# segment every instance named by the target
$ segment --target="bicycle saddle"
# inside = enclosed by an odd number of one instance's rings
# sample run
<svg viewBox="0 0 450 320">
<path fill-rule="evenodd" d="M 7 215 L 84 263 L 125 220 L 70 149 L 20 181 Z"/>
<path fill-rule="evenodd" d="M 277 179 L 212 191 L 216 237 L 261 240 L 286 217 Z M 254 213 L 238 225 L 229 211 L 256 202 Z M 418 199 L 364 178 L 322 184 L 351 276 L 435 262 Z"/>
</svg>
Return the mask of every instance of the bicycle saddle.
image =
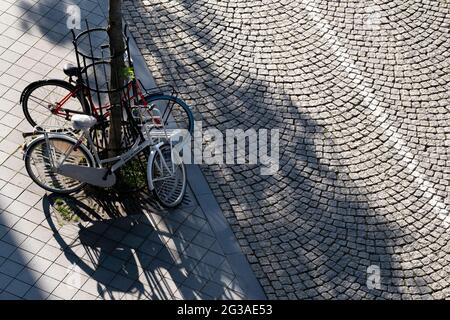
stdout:
<svg viewBox="0 0 450 320">
<path fill-rule="evenodd" d="M 70 77 L 79 75 L 80 71 L 81 73 L 81 68 L 79 68 L 71 64 L 65 64 L 63 68 L 63 72 Z"/>
<path fill-rule="evenodd" d="M 97 121 L 96 118 L 88 115 L 75 114 L 77 115 L 73 115 L 71 120 L 73 129 L 78 130 L 85 130 L 89 129 L 95 125 Z"/>
</svg>

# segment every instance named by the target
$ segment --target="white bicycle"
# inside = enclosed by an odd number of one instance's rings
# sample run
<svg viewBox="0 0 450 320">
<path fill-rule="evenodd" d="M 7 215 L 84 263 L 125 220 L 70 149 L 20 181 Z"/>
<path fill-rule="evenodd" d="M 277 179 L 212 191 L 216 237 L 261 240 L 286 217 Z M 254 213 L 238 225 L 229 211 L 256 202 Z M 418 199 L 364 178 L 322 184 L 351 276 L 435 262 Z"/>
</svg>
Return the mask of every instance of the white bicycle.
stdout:
<svg viewBox="0 0 450 320">
<path fill-rule="evenodd" d="M 186 174 L 185 167 L 180 158 L 173 150 L 172 137 L 180 134 L 177 129 L 167 129 L 160 123 L 146 121 L 140 135 L 129 150 L 118 156 L 101 160 L 89 130 L 96 124 L 96 118 L 86 115 L 74 115 L 71 120 L 74 133 L 47 131 L 35 127 L 35 132 L 40 134 L 28 144 L 24 153 L 25 167 L 32 180 L 39 186 L 48 191 L 58 193 L 70 193 L 78 191 L 86 184 L 105 188 L 112 187 L 116 181 L 116 171 L 147 148 L 150 149 L 147 166 L 147 183 L 149 189 L 164 207 L 174 207 L 181 203 L 186 191 Z"/>
</svg>

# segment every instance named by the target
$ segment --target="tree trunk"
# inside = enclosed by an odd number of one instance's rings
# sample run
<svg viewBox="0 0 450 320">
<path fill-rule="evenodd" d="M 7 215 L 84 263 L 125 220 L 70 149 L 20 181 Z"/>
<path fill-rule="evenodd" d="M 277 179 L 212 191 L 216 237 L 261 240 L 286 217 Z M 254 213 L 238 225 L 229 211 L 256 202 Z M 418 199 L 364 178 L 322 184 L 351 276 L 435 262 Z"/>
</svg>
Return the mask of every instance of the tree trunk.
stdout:
<svg viewBox="0 0 450 320">
<path fill-rule="evenodd" d="M 115 90 L 121 88 L 124 84 L 124 54 L 125 46 L 123 36 L 123 30 L 121 8 L 122 0 L 109 0 L 109 20 L 108 31 L 110 43 L 111 61 L 111 78 L 110 89 Z M 109 141 L 108 146 L 109 150 L 109 156 L 114 156 L 118 154 L 121 146 L 122 130 L 121 126 L 122 114 L 121 100 L 122 90 L 110 94 L 110 101 L 111 105 L 110 116 Z"/>
</svg>

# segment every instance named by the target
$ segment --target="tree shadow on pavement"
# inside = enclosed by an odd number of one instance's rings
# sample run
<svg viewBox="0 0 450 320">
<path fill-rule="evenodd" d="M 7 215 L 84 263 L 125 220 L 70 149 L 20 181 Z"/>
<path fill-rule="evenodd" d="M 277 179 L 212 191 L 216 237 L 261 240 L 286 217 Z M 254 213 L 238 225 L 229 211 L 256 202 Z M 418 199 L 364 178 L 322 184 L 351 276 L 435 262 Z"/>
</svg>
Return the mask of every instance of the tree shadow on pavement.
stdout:
<svg viewBox="0 0 450 320">
<path fill-rule="evenodd" d="M 195 201 L 188 200 L 178 209 L 167 211 L 163 210 L 145 195 L 140 193 L 130 194 L 126 197 L 108 194 L 107 196 L 90 192 L 86 194 L 63 198 L 65 203 L 74 214 L 83 221 L 78 225 L 64 221 L 54 213 L 54 202 L 62 196 L 50 195 L 43 198 L 43 206 L 46 217 L 55 237 L 69 263 L 80 269 L 80 273 L 89 276 L 96 284 L 97 293 L 103 298 L 119 299 L 123 294 L 136 298 L 159 299 L 196 299 L 236 297 L 242 293 L 239 287 L 233 284 L 234 274 L 226 272 L 214 265 L 221 260 L 208 264 L 200 261 L 207 249 L 192 243 L 194 237 L 198 237 L 199 224 L 206 224 L 206 220 L 196 215 Z M 46 41 L 45 46 L 72 48 L 72 37 L 67 26 L 67 3 L 54 0 L 47 0 L 35 2 L 21 0 L 18 5 L 23 9 L 21 28 Z M 81 20 L 88 19 L 90 26 L 106 26 L 107 1 L 74 1 L 81 9 Z M 235 294 L 224 290 L 221 284 L 235 289 Z M 205 286 L 214 287 L 208 294 L 201 290 Z M 83 20 L 80 27 L 84 28 Z M 211 238 L 216 236 L 210 233 Z M 202 230 L 207 229 L 205 225 Z"/>
<path fill-rule="evenodd" d="M 24 0 L 19 0 L 18 5 L 24 12 L 21 18 L 21 29 L 26 30 L 34 29 L 31 32 L 36 35 L 42 37 L 52 43 L 64 46 L 71 46 L 72 37 L 67 23 L 69 15 L 68 8 L 72 3 L 68 3 L 56 0 L 32 1 Z M 85 20 L 88 20 L 91 26 L 105 26 L 106 24 L 107 1 L 89 1 L 73 1 L 80 9 L 80 25 L 81 29 L 85 29 Z"/>
<path fill-rule="evenodd" d="M 213 191 L 246 252 L 248 260 L 269 297 L 300 298 L 387 298 L 404 293 L 397 271 L 402 269 L 394 250 L 394 241 L 405 236 L 404 232 L 394 226 L 374 209 L 370 208 L 367 189 L 358 186 L 339 157 L 340 147 L 334 142 L 332 133 L 308 115 L 307 108 L 315 105 L 311 98 L 304 102 L 288 92 L 293 86 L 280 87 L 268 82 L 249 70 L 249 66 L 242 62 L 242 69 L 233 74 L 234 64 L 217 65 L 209 52 L 193 41 L 211 28 L 205 24 L 212 19 L 200 20 L 208 14 L 186 4 L 183 19 L 179 19 L 162 4 L 144 8 L 135 1 L 136 5 L 147 13 L 127 19 L 136 38 L 141 37 L 136 25 L 143 24 L 151 35 L 139 44 L 157 81 L 174 85 L 195 111 L 195 117 L 202 120 L 204 129 L 215 127 L 224 133 L 226 129 L 280 129 L 280 170 L 274 176 L 261 176 L 259 166 L 243 165 L 219 165 L 201 166 Z M 381 269 L 381 290 L 367 288 L 368 268 L 374 265 Z M 207 36 L 208 48 L 221 48 L 224 44 L 216 32 L 217 37 Z M 172 30 L 176 30 L 192 41 L 173 41 Z M 325 149 L 338 151 L 336 159 L 324 159 Z M 426 287 L 426 283 L 417 275 L 416 283 Z M 234 54 L 222 48 L 223 55 Z M 184 21 L 198 21 L 191 25 Z"/>
<path fill-rule="evenodd" d="M 169 211 L 163 210 L 144 192 L 122 195 L 103 194 L 99 192 L 94 194 L 90 191 L 88 196 L 63 197 L 66 204 L 83 221 L 77 225 L 70 223 L 62 224 L 54 205 L 55 199 L 61 199 L 61 195 L 52 195 L 44 197 L 44 211 L 48 222 L 54 232 L 54 236 L 70 263 L 95 281 L 98 295 L 104 299 L 207 299 L 225 297 L 227 293 L 223 289 L 217 290 L 214 297 L 200 291 L 206 284 L 212 281 L 219 284 L 227 277 L 232 277 L 200 261 L 205 249 L 191 245 L 195 224 L 195 206 L 187 198 L 179 208 Z"/>
<path fill-rule="evenodd" d="M 259 167 L 242 165 L 224 166 L 201 166 L 225 214 L 237 235 L 258 278 L 270 297 L 309 298 L 378 298 L 403 292 L 396 273 L 402 269 L 393 251 L 394 240 L 405 236 L 404 231 L 395 227 L 368 204 L 367 190 L 359 186 L 339 159 L 332 159 L 339 165 L 324 163 L 323 148 L 340 148 L 333 142 L 333 134 L 309 115 L 307 109 L 312 102 L 303 101 L 289 93 L 292 86 L 280 87 L 264 80 L 242 60 L 243 65 L 219 65 L 211 59 L 208 49 L 223 48 L 223 40 L 210 28 L 217 17 L 192 7 L 192 1 L 183 1 L 185 11 L 182 18 L 175 16 L 162 5 L 156 5 L 145 15 L 126 17 L 133 33 L 139 36 L 137 23 L 142 22 L 148 32 L 145 36 L 145 42 L 138 42 L 158 82 L 168 82 L 177 88 L 184 99 L 194 107 L 196 119 L 203 120 L 204 128 L 215 127 L 224 133 L 226 129 L 280 129 L 280 171 L 272 176 L 261 176 Z M 98 201 L 115 218 L 105 222 L 103 217 L 78 231 L 80 248 L 87 248 L 81 257 L 73 254 L 58 231 L 62 229 L 53 224 L 56 239 L 62 248 L 67 248 L 66 257 L 99 282 L 99 295 L 114 297 L 114 292 L 132 292 L 145 297 L 160 298 L 170 285 L 162 286 L 159 278 L 170 279 L 179 284 L 191 280 L 190 287 L 200 286 L 203 282 L 197 274 L 209 272 L 206 267 L 198 271 L 192 259 L 184 257 L 177 260 L 160 237 L 172 237 L 177 221 L 167 222 L 165 234 L 155 229 L 154 222 L 141 212 L 135 210 L 133 217 L 125 216 L 107 201 Z M 147 234 L 158 234 L 159 240 L 152 238 L 148 248 L 158 250 L 168 261 L 157 259 L 152 265 L 151 252 L 139 253 L 134 243 L 123 245 L 120 231 L 129 230 L 139 234 L 141 229 Z M 367 268 L 374 264 L 381 268 L 382 291 L 367 289 Z M 65 11 L 59 1 L 46 0 L 37 2 L 34 8 L 45 18 L 53 4 L 60 14 Z M 65 41 L 47 30 L 50 22 L 42 18 L 36 23 L 41 33 L 54 43 Z M 178 249 L 188 245 L 190 236 L 185 234 L 181 241 L 174 241 L 173 246 Z M 182 32 L 193 41 L 176 42 L 175 32 Z M 201 293 L 190 289 L 178 290 L 184 298 Z M 234 53 L 226 47 L 222 49 L 224 59 L 229 62 Z M 98 236 L 99 230 L 112 230 L 112 239 Z M 145 280 L 127 285 L 125 279 L 143 276 Z M 106 265 L 111 265 L 122 268 L 112 275 Z M 139 266 L 147 265 L 150 273 L 142 272 Z M 117 273 L 119 284 L 109 285 Z M 426 287 L 426 283 L 417 275 L 416 281 Z M 132 1 L 133 5 L 143 8 L 141 1 Z M 238 67 L 242 67 L 238 75 L 231 72 Z M 181 31 L 177 22 L 181 20 L 184 24 Z M 191 44 L 196 41 L 202 45 L 196 48 Z M 171 290 L 169 296 L 176 296 L 176 290 Z M 45 214 L 49 220 L 51 216 L 48 208 Z M 63 24 L 66 32 L 65 19 L 56 23 Z M 203 20 L 198 18 L 199 13 L 207 17 Z M 83 208 L 83 204 L 75 204 L 76 208 Z M 98 262 L 84 257 L 94 257 Z M 147 285 L 156 289 L 148 291 Z M 50 207 L 48 197 L 45 206 Z M 97 212 L 90 212 L 94 218 Z"/>
</svg>

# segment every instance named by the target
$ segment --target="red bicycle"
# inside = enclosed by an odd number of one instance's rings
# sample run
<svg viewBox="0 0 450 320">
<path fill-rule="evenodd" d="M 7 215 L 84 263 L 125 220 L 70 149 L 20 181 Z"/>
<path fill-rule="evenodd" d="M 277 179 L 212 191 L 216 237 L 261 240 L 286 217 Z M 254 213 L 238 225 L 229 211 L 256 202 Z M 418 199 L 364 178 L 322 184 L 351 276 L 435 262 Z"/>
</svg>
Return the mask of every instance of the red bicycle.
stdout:
<svg viewBox="0 0 450 320">
<path fill-rule="evenodd" d="M 20 100 L 25 117 L 32 127 L 47 127 L 65 129 L 71 126 L 71 117 L 75 114 L 88 114 L 96 117 L 99 123 L 105 120 L 109 117 L 110 104 L 97 105 L 99 98 L 94 99 L 88 86 L 84 84 L 81 76 L 83 69 L 72 65 L 66 65 L 63 70 L 66 75 L 70 77 L 69 81 L 54 79 L 36 81 L 27 86 L 22 93 Z M 186 129 L 193 133 L 194 120 L 191 109 L 184 101 L 173 95 L 165 94 L 156 89 L 144 92 L 139 80 L 134 80 L 129 83 L 123 99 L 127 102 L 134 101 L 136 105 L 159 109 L 162 123 L 168 128 Z"/>
</svg>

